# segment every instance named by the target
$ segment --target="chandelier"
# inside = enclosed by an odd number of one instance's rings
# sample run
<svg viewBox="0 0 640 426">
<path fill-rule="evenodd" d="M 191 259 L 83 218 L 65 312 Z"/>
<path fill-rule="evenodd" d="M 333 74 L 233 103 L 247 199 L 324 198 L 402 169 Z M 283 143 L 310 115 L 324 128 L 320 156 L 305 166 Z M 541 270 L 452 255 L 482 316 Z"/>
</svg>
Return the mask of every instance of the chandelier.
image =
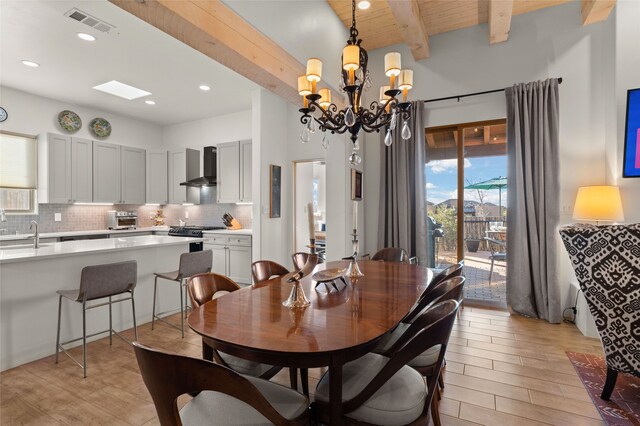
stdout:
<svg viewBox="0 0 640 426">
<path fill-rule="evenodd" d="M 307 61 L 306 74 L 298 78 L 298 91 L 303 99 L 303 106 L 300 110 L 303 129 L 300 136 L 303 143 L 307 143 L 316 129 L 316 123 L 321 131 L 342 134 L 348 131 L 354 148 L 349 158 L 352 165 L 358 165 L 363 161 L 357 152 L 359 148 L 358 135 L 361 130 L 368 133 L 379 132 L 382 128 L 386 132 L 384 142 L 387 147 L 393 142 L 392 134 L 396 129 L 399 120 L 403 120 L 401 135 L 405 141 L 411 137 L 408 121 L 411 115 L 410 104 L 407 100 L 408 92 L 413 86 L 413 71 L 409 69 L 401 69 L 401 55 L 397 52 L 387 53 L 384 58 L 385 74 L 389 79 L 389 85 L 381 86 L 379 99 L 374 101 L 367 107 L 362 107 L 362 93 L 371 87 L 371 80 L 368 68 L 368 53 L 361 45 L 362 40 L 358 38 L 355 14 L 356 9 L 355 0 L 352 0 L 352 24 L 350 30 L 350 36 L 342 53 L 342 66 L 339 90 L 347 95 L 347 105 L 341 110 L 331 101 L 331 91 L 327 88 L 316 90 L 322 74 L 322 61 L 317 58 L 312 58 Z M 329 143 L 325 133 L 321 145 L 326 149 Z M 401 94 L 403 99 L 396 99 Z"/>
</svg>

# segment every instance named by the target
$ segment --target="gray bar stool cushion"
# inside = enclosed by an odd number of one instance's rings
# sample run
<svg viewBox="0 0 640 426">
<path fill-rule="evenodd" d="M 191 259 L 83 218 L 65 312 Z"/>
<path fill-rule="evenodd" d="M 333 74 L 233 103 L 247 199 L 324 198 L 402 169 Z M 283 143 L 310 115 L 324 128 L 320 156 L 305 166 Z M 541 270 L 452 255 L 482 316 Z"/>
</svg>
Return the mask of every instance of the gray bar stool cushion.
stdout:
<svg viewBox="0 0 640 426">
<path fill-rule="evenodd" d="M 404 366 L 392 377 L 370 398 L 360 408 L 345 414 L 350 418 L 362 422 L 380 425 L 406 425 L 419 418 L 423 412 L 427 394 L 427 387 L 422 375 L 411 367 Z M 343 372 L 342 397 L 344 401 L 350 400 L 359 394 L 373 379 L 389 360 L 389 358 L 376 354 L 370 353 L 343 366 Z M 316 388 L 315 399 L 329 403 L 329 376 L 328 372 L 323 375 Z"/>
<path fill-rule="evenodd" d="M 212 424 L 219 425 L 271 425 L 272 423 L 249 405 L 230 396 L 219 392 L 203 391 L 180 410 L 180 418 L 185 426 L 191 425 L 196 426 Z M 308 408 L 305 396 L 289 388 L 261 379 L 249 376 L 243 376 L 256 387 L 273 407 L 284 417 L 288 419 L 293 419 L 299 416 Z"/>
<path fill-rule="evenodd" d="M 441 345 L 434 345 L 408 363 L 409 366 L 414 367 L 429 367 L 437 362 L 441 347 Z M 383 338 L 377 347 L 375 348 L 374 352 L 379 353 L 386 353 L 402 335 L 411 324 L 405 323 L 400 323 L 393 331 Z"/>
</svg>

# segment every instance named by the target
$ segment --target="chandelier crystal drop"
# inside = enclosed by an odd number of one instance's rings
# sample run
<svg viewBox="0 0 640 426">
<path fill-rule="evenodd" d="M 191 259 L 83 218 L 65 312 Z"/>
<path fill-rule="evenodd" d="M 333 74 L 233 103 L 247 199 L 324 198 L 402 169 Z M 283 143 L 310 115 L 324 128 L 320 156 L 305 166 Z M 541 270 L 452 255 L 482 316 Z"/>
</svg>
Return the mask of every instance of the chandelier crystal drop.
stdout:
<svg viewBox="0 0 640 426">
<path fill-rule="evenodd" d="M 361 157 L 354 151 L 353 151 L 349 157 L 349 161 L 351 165 L 356 166 L 360 165 L 362 161 Z"/>
<path fill-rule="evenodd" d="M 327 88 L 318 88 L 322 74 L 322 61 L 317 58 L 312 58 L 307 61 L 306 74 L 298 78 L 298 92 L 303 98 L 300 121 L 309 129 L 301 135 L 301 139 L 305 144 L 310 138 L 309 133 L 315 132 L 315 122 L 321 131 L 342 134 L 349 132 L 354 149 L 358 143 L 358 136 L 361 130 L 367 133 L 378 132 L 386 128 L 385 143 L 388 147 L 392 143 L 391 133 L 397 126 L 397 120 L 401 118 L 404 122 L 401 134 L 403 139 L 407 140 L 412 136 L 407 124 L 411 114 L 411 103 L 407 100 L 409 90 L 413 89 L 413 70 L 401 68 L 401 54 L 396 52 L 387 53 L 384 58 L 385 76 L 389 78 L 389 84 L 380 87 L 380 97 L 367 105 L 363 103 L 362 96 L 373 84 L 368 67 L 368 53 L 361 45 L 356 26 L 356 2 L 352 0 L 352 24 L 350 30 L 350 36 L 342 52 L 342 69 L 340 70 L 339 91 L 345 94 L 346 105 L 339 108 L 331 99 L 331 90 Z M 359 164 L 362 160 L 355 150 L 349 157 L 350 162 Z"/>
<path fill-rule="evenodd" d="M 322 147 L 326 150 L 328 148 L 329 144 L 329 140 L 325 134 L 322 139 Z"/>
<path fill-rule="evenodd" d="M 388 129 L 385 136 L 384 140 L 384 144 L 388 147 L 392 145 L 393 139 L 392 141 L 391 129 Z"/>
<path fill-rule="evenodd" d="M 303 144 L 305 144 L 309 142 L 311 137 L 307 126 L 304 126 L 302 131 L 300 135 L 300 139 Z"/>
</svg>

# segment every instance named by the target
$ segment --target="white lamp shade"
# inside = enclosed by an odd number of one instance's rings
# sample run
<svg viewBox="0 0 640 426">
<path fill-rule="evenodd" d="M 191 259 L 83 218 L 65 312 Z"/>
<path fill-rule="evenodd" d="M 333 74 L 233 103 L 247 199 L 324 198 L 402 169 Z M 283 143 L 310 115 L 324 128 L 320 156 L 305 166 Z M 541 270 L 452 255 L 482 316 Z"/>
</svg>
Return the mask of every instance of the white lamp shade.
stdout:
<svg viewBox="0 0 640 426">
<path fill-rule="evenodd" d="M 315 81 L 317 82 L 321 80 L 322 70 L 322 62 L 317 58 L 312 58 L 307 61 L 306 78 L 310 81 Z"/>
<path fill-rule="evenodd" d="M 386 85 L 388 86 L 382 86 L 380 89 L 380 94 L 379 99 L 382 104 L 384 104 L 392 98 L 384 93 L 389 90 L 390 90 L 390 86 Z"/>
<path fill-rule="evenodd" d="M 324 88 L 319 91 L 319 93 L 321 97 L 319 101 L 320 106 L 326 109 L 331 103 L 331 93 L 330 89 L 326 88 Z"/>
<path fill-rule="evenodd" d="M 360 65 L 359 63 L 360 55 L 360 50 L 359 46 L 355 45 L 347 45 L 343 50 L 342 60 L 343 68 L 346 71 L 359 69 Z"/>
<path fill-rule="evenodd" d="M 5 134 L 0 134 L 0 187 L 6 188 L 27 189 L 35 189 L 37 185 L 37 142 L 35 139 Z"/>
<path fill-rule="evenodd" d="M 307 79 L 306 74 L 302 76 L 298 77 L 298 91 L 299 95 L 304 96 L 311 94 L 311 84 L 309 80 Z"/>
<path fill-rule="evenodd" d="M 399 76 L 401 69 L 401 57 L 400 53 L 396 52 L 391 52 L 386 54 L 384 58 L 385 68 L 385 73 L 387 77 L 395 76 Z"/>
<path fill-rule="evenodd" d="M 413 71 L 409 69 L 404 69 L 403 71 L 402 69 L 399 78 L 399 89 L 402 90 L 408 90 L 412 89 L 413 85 Z"/>
<path fill-rule="evenodd" d="M 624 217 L 619 188 L 615 186 L 587 186 L 579 188 L 572 217 L 576 220 L 601 221 L 623 221 Z"/>
</svg>

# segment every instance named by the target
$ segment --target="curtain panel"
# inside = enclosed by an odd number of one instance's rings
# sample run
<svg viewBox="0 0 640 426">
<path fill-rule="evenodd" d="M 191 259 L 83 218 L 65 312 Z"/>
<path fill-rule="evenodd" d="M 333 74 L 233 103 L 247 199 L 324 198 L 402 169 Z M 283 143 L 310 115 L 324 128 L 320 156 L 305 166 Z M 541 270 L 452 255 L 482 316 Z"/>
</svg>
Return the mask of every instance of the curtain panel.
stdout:
<svg viewBox="0 0 640 426">
<path fill-rule="evenodd" d="M 515 85 L 505 90 L 507 105 L 508 175 L 509 189 L 508 201 L 507 266 L 507 301 L 514 311 L 526 316 L 542 318 L 552 323 L 558 323 L 562 320 L 558 278 L 558 250 L 557 231 L 559 223 L 559 96 L 557 79 Z"/>
<path fill-rule="evenodd" d="M 402 140 L 400 133 L 403 120 L 398 120 L 397 127 L 392 133 L 393 141 L 391 146 L 387 147 L 383 143 L 385 134 L 381 132 L 381 161 L 380 166 L 381 174 L 378 243 L 378 248 L 391 247 L 398 247 L 407 250 L 410 256 L 417 256 L 419 263 L 425 263 L 427 259 L 427 222 L 425 184 L 425 165 L 426 161 L 425 132 L 423 115 L 424 111 L 424 102 L 412 102 L 409 126 L 412 136 L 407 140 Z"/>
</svg>

